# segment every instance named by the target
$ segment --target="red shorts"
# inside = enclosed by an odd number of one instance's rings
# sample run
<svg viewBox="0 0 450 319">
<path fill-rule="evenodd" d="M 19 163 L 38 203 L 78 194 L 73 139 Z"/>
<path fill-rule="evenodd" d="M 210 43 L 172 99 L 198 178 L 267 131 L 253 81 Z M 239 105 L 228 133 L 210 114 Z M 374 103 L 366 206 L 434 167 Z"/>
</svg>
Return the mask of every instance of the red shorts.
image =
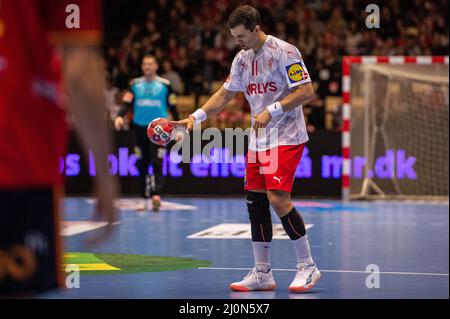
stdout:
<svg viewBox="0 0 450 319">
<path fill-rule="evenodd" d="M 301 144 L 299 145 L 283 145 L 268 150 L 255 152 L 249 150 L 246 157 L 246 167 L 244 181 L 244 190 L 268 190 L 273 189 L 291 192 L 296 170 L 301 158 L 305 144 Z"/>
</svg>

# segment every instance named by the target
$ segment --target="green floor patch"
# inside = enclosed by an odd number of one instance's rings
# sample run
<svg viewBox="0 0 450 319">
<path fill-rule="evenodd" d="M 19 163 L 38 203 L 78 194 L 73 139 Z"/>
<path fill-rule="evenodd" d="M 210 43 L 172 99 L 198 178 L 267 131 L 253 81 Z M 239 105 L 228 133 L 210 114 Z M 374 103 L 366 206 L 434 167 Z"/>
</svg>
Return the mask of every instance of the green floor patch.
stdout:
<svg viewBox="0 0 450 319">
<path fill-rule="evenodd" d="M 64 265 L 76 264 L 82 273 L 95 275 L 102 274 L 118 274 L 129 273 L 156 272 L 176 270 L 189 269 L 200 267 L 206 267 L 211 265 L 210 261 L 186 258 L 159 256 L 154 256 L 127 254 L 90 253 L 85 253 L 71 252 L 64 255 Z"/>
</svg>

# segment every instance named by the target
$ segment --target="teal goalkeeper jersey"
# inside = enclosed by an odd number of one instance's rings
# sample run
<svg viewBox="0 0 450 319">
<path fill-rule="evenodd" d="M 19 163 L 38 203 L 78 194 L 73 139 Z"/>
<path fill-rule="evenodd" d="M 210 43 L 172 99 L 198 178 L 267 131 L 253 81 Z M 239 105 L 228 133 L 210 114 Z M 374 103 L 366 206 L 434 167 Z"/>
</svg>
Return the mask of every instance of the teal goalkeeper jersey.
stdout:
<svg viewBox="0 0 450 319">
<path fill-rule="evenodd" d="M 168 80 L 158 77 L 154 81 L 147 82 L 143 76 L 132 81 L 130 89 L 133 95 L 133 100 L 132 104 L 133 108 L 133 124 L 140 126 L 147 126 L 154 118 L 168 118 L 168 108 L 175 103 L 171 100 L 175 98 Z"/>
</svg>

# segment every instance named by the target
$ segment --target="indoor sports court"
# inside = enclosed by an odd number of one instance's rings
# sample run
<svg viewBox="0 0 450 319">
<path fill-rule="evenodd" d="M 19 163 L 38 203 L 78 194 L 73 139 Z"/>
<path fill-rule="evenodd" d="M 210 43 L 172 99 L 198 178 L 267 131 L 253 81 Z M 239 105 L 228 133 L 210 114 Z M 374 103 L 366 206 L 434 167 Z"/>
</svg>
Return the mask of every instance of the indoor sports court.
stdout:
<svg viewBox="0 0 450 319">
<path fill-rule="evenodd" d="M 242 198 L 173 198 L 164 201 L 160 213 L 139 212 L 132 208 L 137 199 L 121 200 L 121 221 L 111 239 L 92 250 L 86 250 L 82 242 L 89 234 L 89 225 L 77 226 L 77 222 L 82 222 L 89 218 L 93 203 L 88 198 L 67 198 L 64 202 L 66 254 L 74 255 L 78 253 L 165 256 L 197 260 L 188 269 L 170 270 L 164 271 L 164 265 L 152 265 L 150 272 L 134 270 L 130 273 L 122 270 L 106 269 L 93 274 L 88 270 L 81 272 L 80 287 L 60 292 L 43 294 L 39 298 L 122 298 L 193 299 L 280 299 L 391 298 L 395 299 L 424 298 L 448 298 L 449 285 L 448 260 L 448 203 L 403 201 L 343 202 L 339 200 L 312 200 L 296 199 L 294 203 L 302 213 L 307 224 L 308 233 L 313 243 L 311 248 L 322 273 L 322 278 L 314 289 L 304 294 L 289 293 L 287 287 L 295 272 L 293 250 L 280 224 L 276 225 L 272 249 L 272 265 L 277 286 L 276 290 L 268 292 L 233 292 L 227 288 L 229 283 L 247 273 L 253 263 L 253 256 L 249 254 L 250 238 L 246 208 Z M 379 288 L 369 289 L 366 285 L 367 277 L 375 270 L 366 268 L 372 264 L 379 266 Z M 90 264 L 92 271 L 98 268 Z M 98 260 L 99 265 L 106 262 Z"/>
<path fill-rule="evenodd" d="M 0 0 L 0 298 L 89 299 L 263 300 L 268 299 L 449 299 L 449 40 L 448 1 L 398 1 L 282 0 L 241 1 L 231 0 L 133 0 Z"/>
</svg>

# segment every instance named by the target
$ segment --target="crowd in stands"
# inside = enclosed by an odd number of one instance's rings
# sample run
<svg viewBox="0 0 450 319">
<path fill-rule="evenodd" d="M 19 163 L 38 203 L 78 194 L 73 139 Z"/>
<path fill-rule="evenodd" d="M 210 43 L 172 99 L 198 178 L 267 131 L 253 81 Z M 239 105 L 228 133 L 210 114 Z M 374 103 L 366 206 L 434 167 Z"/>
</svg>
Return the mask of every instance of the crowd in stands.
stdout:
<svg viewBox="0 0 450 319">
<path fill-rule="evenodd" d="M 398 0 L 377 1 L 380 11 L 379 28 L 367 29 L 366 18 L 370 13 L 366 12 L 367 1 L 347 0 L 259 0 L 245 2 L 259 9 L 262 17 L 264 31 L 298 46 L 316 88 L 317 98 L 304 108 L 310 131 L 327 128 L 338 130 L 340 126 L 340 111 L 326 109 L 325 104 L 327 97 L 341 95 L 341 58 L 346 55 L 448 55 L 448 0 L 433 1 L 421 0 L 402 1 Z M 175 91 L 181 95 L 194 95 L 198 104 L 200 96 L 214 93 L 216 83 L 223 82 L 227 76 L 234 56 L 239 50 L 227 26 L 227 19 L 232 10 L 243 3 L 241 1 L 225 0 L 205 1 L 159 0 L 149 2 L 144 18 L 131 22 L 120 43 L 106 43 L 105 56 L 109 79 L 109 94 L 114 96 L 126 89 L 131 78 L 141 76 L 140 59 L 144 53 L 152 53 L 160 62 L 160 75 L 170 80 Z M 240 99 L 241 110 L 219 114 L 218 119 L 230 117 L 240 123 L 243 119 L 242 115 L 249 111 L 245 101 Z M 332 113 L 332 122 L 325 125 L 326 112 Z M 110 96 L 111 103 L 120 103 Z"/>
</svg>

